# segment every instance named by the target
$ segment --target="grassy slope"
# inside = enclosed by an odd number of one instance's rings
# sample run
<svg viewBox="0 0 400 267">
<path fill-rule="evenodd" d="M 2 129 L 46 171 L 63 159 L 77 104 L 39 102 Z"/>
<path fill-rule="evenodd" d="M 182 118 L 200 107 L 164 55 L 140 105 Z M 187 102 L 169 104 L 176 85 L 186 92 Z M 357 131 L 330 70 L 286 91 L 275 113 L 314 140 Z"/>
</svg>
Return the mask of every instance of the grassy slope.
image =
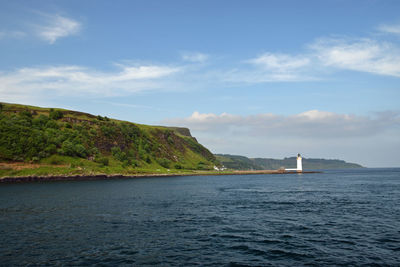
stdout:
<svg viewBox="0 0 400 267">
<path fill-rule="evenodd" d="M 211 152 L 197 142 L 186 128 L 141 125 L 69 110 L 44 108 L 14 104 L 1 103 L 0 124 L 0 176 L 53 175 L 98 174 L 129 174 L 152 173 L 191 172 L 195 170 L 209 170 L 219 163 Z M 52 116 L 58 112 L 61 116 Z"/>
</svg>

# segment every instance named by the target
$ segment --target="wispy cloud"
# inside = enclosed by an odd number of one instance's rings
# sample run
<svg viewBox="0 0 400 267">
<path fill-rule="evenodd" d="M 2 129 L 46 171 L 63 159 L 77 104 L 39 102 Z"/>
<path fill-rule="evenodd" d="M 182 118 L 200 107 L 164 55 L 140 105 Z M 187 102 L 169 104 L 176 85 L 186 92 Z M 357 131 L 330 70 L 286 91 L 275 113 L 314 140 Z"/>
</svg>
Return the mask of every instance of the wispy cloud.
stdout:
<svg viewBox="0 0 400 267">
<path fill-rule="evenodd" d="M 347 39 L 320 39 L 310 46 L 321 65 L 328 67 L 334 67 L 340 69 L 353 70 L 363 72 L 367 72 L 382 75 L 393 76 L 400 77 L 400 49 L 396 45 L 386 42 L 379 42 L 375 40 L 367 39 L 345 40 Z"/>
<path fill-rule="evenodd" d="M 197 63 L 202 63 L 208 60 L 209 59 L 209 55 L 203 53 L 197 52 L 182 52 L 181 55 L 183 60 L 185 61 Z"/>
<path fill-rule="evenodd" d="M 167 79 L 171 76 L 181 71 L 181 68 L 168 66 L 156 65 L 145 65 L 139 66 L 125 65 L 117 64 L 117 71 L 112 71 L 106 72 L 80 66 L 52 66 L 42 67 L 22 68 L 12 72 L 4 73 L 0 73 L 0 96 L 3 98 L 13 99 L 29 95 L 47 94 L 56 96 L 73 94 L 82 95 L 95 95 L 101 97 L 117 95 L 122 95 L 141 91 L 166 88 L 168 91 Z"/>
<path fill-rule="evenodd" d="M 234 68 L 228 70 L 216 72 L 221 80 L 234 83 L 257 83 L 280 82 L 298 82 L 322 80 L 333 73 L 338 70 L 347 70 L 371 73 L 377 75 L 400 77 L 400 46 L 396 43 L 385 41 L 381 39 L 363 38 L 320 38 L 305 46 L 303 53 L 293 54 L 275 53 L 270 51 L 251 59 L 245 60 Z M 400 25 L 386 25 L 380 27 L 381 31 L 389 32 L 395 34 L 400 33 Z"/>
<path fill-rule="evenodd" d="M 241 64 L 234 69 L 228 70 L 220 74 L 222 80 L 235 83 L 256 83 L 279 82 L 294 82 L 315 80 L 314 73 L 311 72 L 311 68 L 313 67 L 311 58 L 307 54 L 301 55 L 294 55 L 268 52 L 254 58 L 243 61 Z"/>
<path fill-rule="evenodd" d="M 395 24 L 391 25 L 383 24 L 378 27 L 378 30 L 385 33 L 400 35 L 400 24 Z"/>
<path fill-rule="evenodd" d="M 21 31 L 0 31 L 0 40 L 3 39 L 9 38 L 14 39 L 18 39 L 22 38 L 26 36 L 26 33 Z"/>
<path fill-rule="evenodd" d="M 49 43 L 49 44 L 53 44 L 60 38 L 68 37 L 68 36 L 77 34 L 81 31 L 82 25 L 79 21 L 68 17 L 57 14 L 51 14 L 40 12 L 34 12 L 29 21 L 19 21 L 16 25 L 17 28 L 13 29 L 5 29 L 0 32 L 0 39 L 20 39 L 32 37 L 34 38 L 38 38 Z"/>
<path fill-rule="evenodd" d="M 310 64 L 310 59 L 306 57 L 302 56 L 293 56 L 285 54 L 280 54 L 266 53 L 260 56 L 253 59 L 249 60 L 249 63 L 259 66 L 267 70 L 270 70 L 276 72 L 287 73 L 292 71 L 297 70 Z"/>
<path fill-rule="evenodd" d="M 76 34 L 81 30 L 81 23 L 71 18 L 68 18 L 64 16 L 58 15 L 51 15 L 45 14 L 42 15 L 44 22 L 42 25 L 36 25 L 36 34 L 42 39 L 50 43 L 50 44 L 54 44 L 57 39 L 65 37 Z"/>
</svg>

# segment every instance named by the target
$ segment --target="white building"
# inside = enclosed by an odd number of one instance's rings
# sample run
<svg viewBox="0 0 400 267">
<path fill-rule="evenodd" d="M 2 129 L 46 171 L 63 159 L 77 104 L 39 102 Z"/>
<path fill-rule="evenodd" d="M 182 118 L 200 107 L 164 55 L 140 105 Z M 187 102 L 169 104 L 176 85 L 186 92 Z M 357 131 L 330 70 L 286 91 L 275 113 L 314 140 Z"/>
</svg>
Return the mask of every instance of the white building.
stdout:
<svg viewBox="0 0 400 267">
<path fill-rule="evenodd" d="M 285 169 L 285 171 L 294 171 L 301 172 L 303 171 L 302 166 L 302 158 L 300 154 L 298 154 L 297 157 L 297 168 L 295 169 L 291 168 L 293 169 Z"/>
<path fill-rule="evenodd" d="M 302 167 L 302 158 L 300 154 L 298 154 L 297 159 L 297 171 L 301 171 L 303 170 Z"/>
</svg>

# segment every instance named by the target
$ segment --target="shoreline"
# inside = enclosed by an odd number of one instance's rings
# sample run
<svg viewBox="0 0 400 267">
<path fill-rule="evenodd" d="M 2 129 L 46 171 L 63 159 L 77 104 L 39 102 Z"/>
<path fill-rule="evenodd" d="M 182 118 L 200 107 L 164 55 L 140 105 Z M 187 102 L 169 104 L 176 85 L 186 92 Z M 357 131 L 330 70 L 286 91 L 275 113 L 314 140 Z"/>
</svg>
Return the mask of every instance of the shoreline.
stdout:
<svg viewBox="0 0 400 267">
<path fill-rule="evenodd" d="M 314 173 L 323 173 L 319 171 L 290 172 L 275 170 L 260 170 L 258 171 L 242 171 L 220 172 L 208 172 L 186 173 L 166 173 L 160 174 L 156 173 L 146 174 L 134 174 L 130 175 L 122 174 L 106 174 L 84 175 L 56 175 L 38 176 L 34 175 L 30 176 L 8 176 L 0 178 L 0 183 L 13 183 L 36 182 L 66 181 L 77 181 L 100 180 L 127 179 L 142 178 L 172 177 L 185 176 L 208 176 L 231 175 L 251 175 L 274 174 L 291 174 Z"/>
</svg>

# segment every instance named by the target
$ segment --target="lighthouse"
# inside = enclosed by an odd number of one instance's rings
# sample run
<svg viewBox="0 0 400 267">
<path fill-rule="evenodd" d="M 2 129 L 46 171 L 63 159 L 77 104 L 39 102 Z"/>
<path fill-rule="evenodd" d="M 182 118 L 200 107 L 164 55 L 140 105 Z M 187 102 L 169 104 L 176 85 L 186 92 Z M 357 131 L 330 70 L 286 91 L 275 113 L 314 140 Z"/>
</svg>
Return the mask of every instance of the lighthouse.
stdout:
<svg viewBox="0 0 400 267">
<path fill-rule="evenodd" d="M 300 154 L 298 154 L 297 157 L 297 172 L 302 172 L 302 158 Z"/>
<path fill-rule="evenodd" d="M 297 157 L 297 168 L 293 168 L 287 169 L 285 167 L 285 171 L 295 171 L 299 173 L 302 173 L 303 172 L 302 165 L 302 158 L 300 154 L 298 154 Z"/>
</svg>

